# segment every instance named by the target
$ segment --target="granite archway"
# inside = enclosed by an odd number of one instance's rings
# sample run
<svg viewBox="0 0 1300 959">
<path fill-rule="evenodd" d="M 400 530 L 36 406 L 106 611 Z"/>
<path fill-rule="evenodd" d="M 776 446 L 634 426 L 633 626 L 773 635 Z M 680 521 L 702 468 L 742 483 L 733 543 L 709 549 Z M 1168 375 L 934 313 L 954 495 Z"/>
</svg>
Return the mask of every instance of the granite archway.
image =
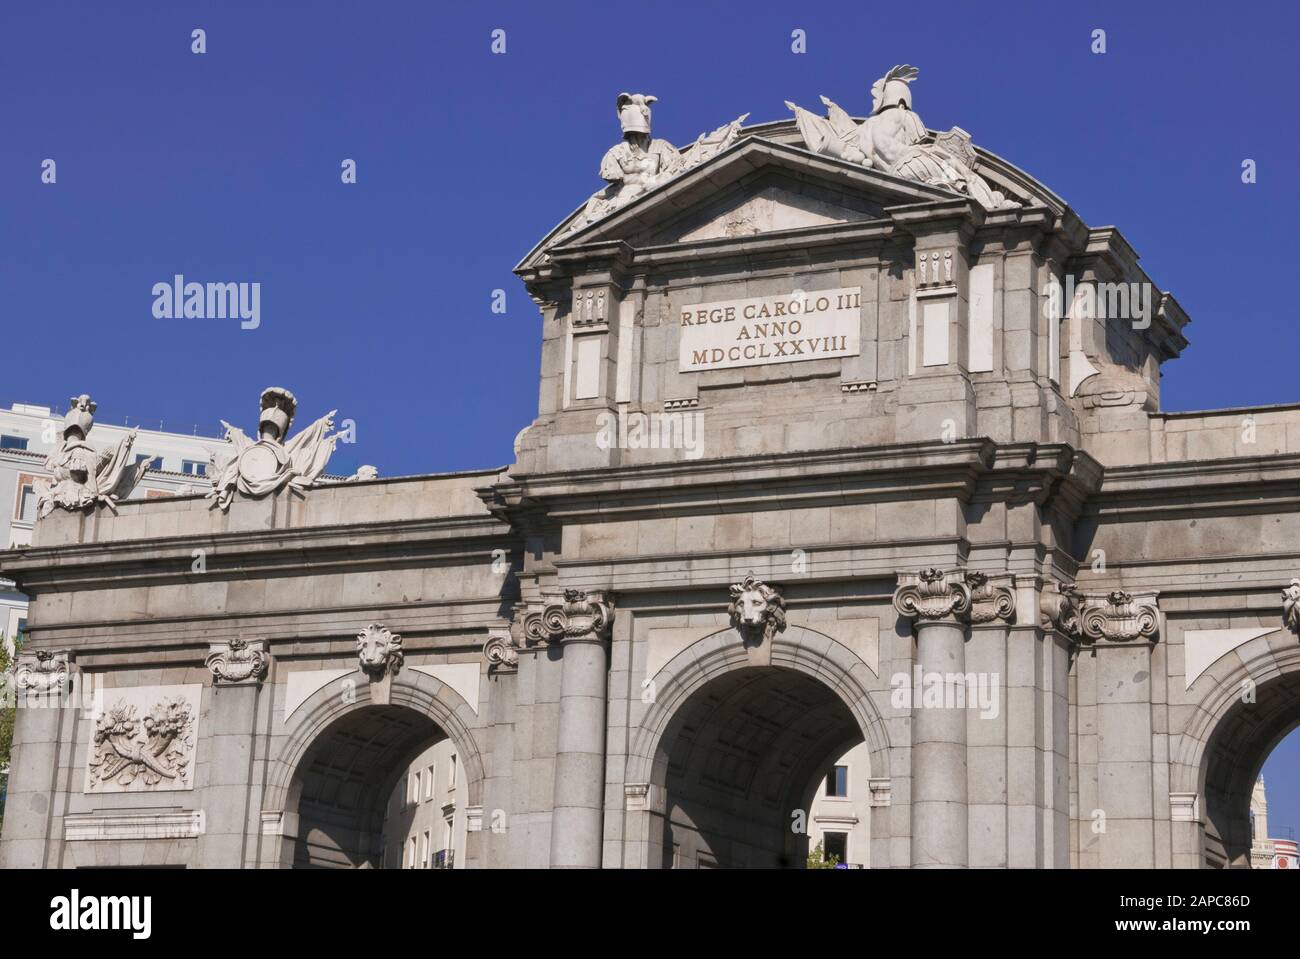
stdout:
<svg viewBox="0 0 1300 959">
<path fill-rule="evenodd" d="M 287 867 L 370 868 L 381 865 L 383 820 L 387 798 L 410 762 L 427 747 L 447 737 L 455 744 L 465 776 L 468 805 L 473 809 L 481 804 L 484 775 L 482 757 L 471 728 L 476 714 L 451 687 L 418 670 L 404 670 L 393 678 L 388 703 L 378 703 L 371 697 L 371 687 L 358 672 L 343 678 L 357 681 L 348 694 L 341 696 L 339 682 L 333 682 L 313 694 L 292 713 L 284 745 L 272 768 L 263 809 L 264 831 L 273 832 L 277 841 L 263 846 L 262 865 Z M 467 858 L 471 864 L 477 857 L 476 833 L 471 835 Z"/>
<path fill-rule="evenodd" d="M 800 866 L 807 853 L 807 835 L 792 827 L 798 810 L 807 811 L 811 788 L 823 766 L 856 742 L 868 743 L 872 778 L 888 783 L 890 764 L 888 735 L 870 689 L 873 673 L 849 649 L 829 637 L 801 626 L 793 626 L 772 639 L 770 660 L 757 666 L 736 629 L 727 629 L 701 639 L 670 660 L 654 677 L 656 698 L 633 741 L 628 767 L 628 823 L 625 864 L 658 867 Z M 881 817 L 872 841 L 888 835 L 886 817 Z"/>
</svg>

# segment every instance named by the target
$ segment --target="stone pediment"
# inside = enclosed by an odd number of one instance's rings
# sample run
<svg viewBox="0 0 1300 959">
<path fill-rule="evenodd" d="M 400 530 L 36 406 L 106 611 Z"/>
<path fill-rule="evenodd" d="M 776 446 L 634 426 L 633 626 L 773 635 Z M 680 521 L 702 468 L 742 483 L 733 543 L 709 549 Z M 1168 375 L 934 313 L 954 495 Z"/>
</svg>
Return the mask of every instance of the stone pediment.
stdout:
<svg viewBox="0 0 1300 959">
<path fill-rule="evenodd" d="M 674 220 L 649 238 L 653 244 L 685 243 L 876 219 L 883 217 L 883 208 L 870 197 L 847 196 L 789 177 L 759 174 L 751 181 L 741 181 L 727 195 L 700 209 Z"/>
<path fill-rule="evenodd" d="M 884 207 L 953 198 L 955 194 L 940 188 L 903 179 L 830 157 L 820 156 L 798 146 L 752 136 L 605 217 L 565 236 L 565 228 L 578 211 L 555 228 L 516 268 L 523 270 L 539 264 L 548 253 L 592 243 L 620 240 L 636 246 L 693 242 L 884 218 Z"/>
</svg>

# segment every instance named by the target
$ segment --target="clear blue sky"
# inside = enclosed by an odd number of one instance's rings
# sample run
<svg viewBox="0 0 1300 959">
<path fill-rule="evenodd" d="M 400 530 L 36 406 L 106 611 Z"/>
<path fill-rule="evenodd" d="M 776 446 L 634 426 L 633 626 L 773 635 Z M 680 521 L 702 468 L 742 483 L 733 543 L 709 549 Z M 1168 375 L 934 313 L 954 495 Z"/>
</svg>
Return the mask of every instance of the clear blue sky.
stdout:
<svg viewBox="0 0 1300 959">
<path fill-rule="evenodd" d="M 389 2 L 48 2 L 0 6 L 0 402 L 60 403 L 85 390 L 99 400 L 101 419 L 215 434 L 221 417 L 251 429 L 261 388 L 278 383 L 298 394 L 303 422 L 336 407 L 358 424 L 358 445 L 341 449 L 334 468 L 372 461 L 386 475 L 504 465 L 515 434 L 535 413 L 540 319 L 510 267 L 557 221 L 598 187 L 598 158 L 618 136 L 612 100 L 622 89 L 656 94 L 655 133 L 679 144 L 747 110 L 755 122 L 786 117 L 785 99 L 812 106 L 823 92 L 855 114 L 867 110 L 870 83 L 895 62 L 919 66 L 914 105 L 930 127 L 963 126 L 981 144 L 1044 180 L 1092 225 L 1117 224 L 1160 286 L 1173 291 L 1193 319 L 1186 356 L 1166 366 L 1166 409 L 1295 402 L 1297 176 L 1296 3 L 789 3 Z M 243 332 L 233 320 L 155 320 L 150 289 L 178 272 L 193 280 L 261 282 L 261 328 Z M 1300 746 L 1290 745 L 1289 774 L 1268 770 L 1274 821 L 1300 827 L 1300 804 L 1281 795 L 1300 793 Z M 358 184 L 339 182 L 344 158 L 357 160 Z M 191 54 L 191 30 L 207 30 L 207 54 Z M 57 185 L 39 182 L 44 158 L 57 161 Z M 506 55 L 490 53 L 492 29 L 506 29 Z M 1244 158 L 1258 163 L 1258 184 L 1240 183 Z M 790 52 L 792 30 L 806 30 L 807 54 Z M 1107 53 L 1089 51 L 1093 29 L 1106 30 Z M 496 288 L 507 290 L 507 314 L 489 310 Z"/>
</svg>

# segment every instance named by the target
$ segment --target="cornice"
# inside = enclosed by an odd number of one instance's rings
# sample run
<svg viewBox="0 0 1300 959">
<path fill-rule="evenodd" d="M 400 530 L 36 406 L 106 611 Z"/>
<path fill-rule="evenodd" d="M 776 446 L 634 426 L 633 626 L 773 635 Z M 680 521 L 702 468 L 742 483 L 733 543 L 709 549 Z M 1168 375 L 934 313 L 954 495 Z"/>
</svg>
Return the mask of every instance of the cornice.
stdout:
<svg viewBox="0 0 1300 959">
<path fill-rule="evenodd" d="M 616 519 L 655 518 L 711 512 L 770 508 L 776 498 L 784 509 L 927 498 L 956 498 L 962 501 L 1007 499 L 1015 491 L 1041 505 L 1073 510 L 1098 486 L 1103 469 L 1092 457 L 1063 444 L 998 444 L 986 437 L 949 443 L 918 443 L 601 468 L 584 470 L 512 475 L 508 481 L 476 491 L 496 516 L 513 523 L 574 520 L 593 515 Z"/>
<path fill-rule="evenodd" d="M 471 557 L 477 562 L 493 548 L 510 547 L 512 531 L 496 517 L 479 516 L 220 533 L 212 533 L 16 549 L 0 553 L 0 567 L 25 593 L 55 592 L 245 578 L 290 573 L 302 575 L 454 562 L 459 557 Z M 192 572 L 195 550 L 203 550 L 204 573 Z"/>
<path fill-rule="evenodd" d="M 1106 467 L 1102 487 L 1085 503 L 1084 512 L 1091 516 L 1123 517 L 1135 513 L 1135 518 L 1149 520 L 1161 514 L 1222 513 L 1225 507 L 1235 507 L 1242 513 L 1265 511 L 1273 512 L 1291 505 L 1300 508 L 1300 454 L 1277 454 L 1264 456 Z"/>
</svg>

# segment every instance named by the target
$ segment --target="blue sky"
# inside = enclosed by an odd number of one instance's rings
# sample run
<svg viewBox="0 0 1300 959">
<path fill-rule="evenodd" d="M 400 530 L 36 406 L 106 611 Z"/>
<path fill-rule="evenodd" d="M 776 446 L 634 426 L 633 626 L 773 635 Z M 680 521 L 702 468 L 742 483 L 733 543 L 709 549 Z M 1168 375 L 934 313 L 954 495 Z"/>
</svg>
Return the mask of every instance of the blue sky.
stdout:
<svg viewBox="0 0 1300 959">
<path fill-rule="evenodd" d="M 372 461 L 386 475 L 484 467 L 509 462 L 512 438 L 536 411 L 540 318 L 510 268 L 550 227 L 596 188 L 599 156 L 618 136 L 612 100 L 622 89 L 656 94 L 655 133 L 679 144 L 747 110 L 755 122 L 785 117 L 784 99 L 814 106 L 820 93 L 861 115 L 873 80 L 895 62 L 919 66 L 914 105 L 930 127 L 963 126 L 981 144 L 1042 179 L 1093 225 L 1117 224 L 1157 283 L 1175 294 L 1193 319 L 1185 357 L 1166 366 L 1165 408 L 1192 409 L 1295 401 L 1294 220 L 1298 212 L 1295 41 L 1300 15 L 1292 3 L 927 3 L 923 6 L 802 2 L 480 3 L 53 2 L 0 7 L 0 313 L 4 326 L 0 402 L 60 403 L 85 390 L 99 401 L 101 420 L 216 434 L 220 417 L 252 429 L 260 389 L 276 383 L 297 393 L 304 422 L 334 408 L 357 423 L 357 446 L 340 450 L 334 468 Z M 232 320 L 155 320 L 150 289 L 178 273 L 194 280 L 260 282 L 262 326 L 245 332 Z M 1274 821 L 1300 826 L 1300 803 L 1283 800 L 1281 779 L 1300 795 L 1300 745 L 1289 742 L 1291 775 L 1271 774 Z M 207 30 L 207 54 L 191 54 L 191 30 Z M 343 159 L 357 161 L 358 183 L 339 182 Z M 39 182 L 43 159 L 57 161 L 57 184 Z M 1241 162 L 1256 160 L 1258 183 L 1241 184 Z M 492 29 L 506 29 L 506 54 L 490 52 Z M 806 30 L 807 53 L 790 52 L 792 30 Z M 1107 53 L 1090 52 L 1090 33 L 1105 29 Z M 494 289 L 507 292 L 506 314 L 490 311 Z"/>
</svg>

